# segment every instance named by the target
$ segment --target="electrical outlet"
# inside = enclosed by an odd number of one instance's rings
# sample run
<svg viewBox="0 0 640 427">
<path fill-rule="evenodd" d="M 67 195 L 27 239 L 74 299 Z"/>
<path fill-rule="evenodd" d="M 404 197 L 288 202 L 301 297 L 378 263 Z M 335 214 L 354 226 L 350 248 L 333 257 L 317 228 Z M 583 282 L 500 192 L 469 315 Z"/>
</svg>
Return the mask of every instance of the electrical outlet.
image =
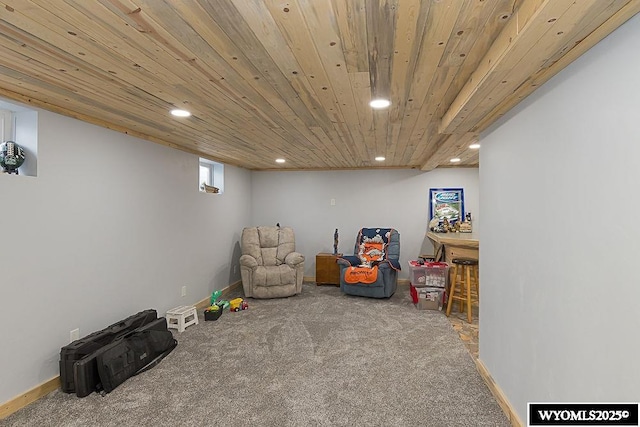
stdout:
<svg viewBox="0 0 640 427">
<path fill-rule="evenodd" d="M 336 204 L 336 200 L 335 198 L 331 198 L 330 200 L 330 204 L 331 206 L 335 206 Z"/>
<path fill-rule="evenodd" d="M 237 265 L 234 265 L 233 268 L 233 274 L 236 274 L 237 272 Z"/>
<path fill-rule="evenodd" d="M 187 295 L 187 286 L 182 286 L 181 292 L 181 296 L 184 297 Z"/>
<path fill-rule="evenodd" d="M 79 339 L 80 334 L 79 332 L 79 328 L 77 328 L 75 329 L 70 331 L 70 342 L 72 342 Z"/>
</svg>

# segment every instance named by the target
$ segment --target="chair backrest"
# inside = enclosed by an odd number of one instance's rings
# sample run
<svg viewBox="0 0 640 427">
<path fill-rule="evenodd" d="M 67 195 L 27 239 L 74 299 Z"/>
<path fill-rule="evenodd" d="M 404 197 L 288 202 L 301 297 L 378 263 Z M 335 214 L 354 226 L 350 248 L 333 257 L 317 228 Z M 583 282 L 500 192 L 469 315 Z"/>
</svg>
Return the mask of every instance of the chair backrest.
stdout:
<svg viewBox="0 0 640 427">
<path fill-rule="evenodd" d="M 241 249 L 243 255 L 247 254 L 255 258 L 259 265 L 270 266 L 283 264 L 286 256 L 290 253 L 295 251 L 295 239 L 293 230 L 289 227 L 264 226 L 258 227 L 247 227 L 243 229 L 241 240 Z"/>
<path fill-rule="evenodd" d="M 360 257 L 361 261 L 368 262 L 380 261 L 385 259 L 394 260 L 398 260 L 400 256 L 400 236 L 397 230 L 390 228 L 362 228 L 358 233 L 354 250 L 354 254 Z"/>
</svg>

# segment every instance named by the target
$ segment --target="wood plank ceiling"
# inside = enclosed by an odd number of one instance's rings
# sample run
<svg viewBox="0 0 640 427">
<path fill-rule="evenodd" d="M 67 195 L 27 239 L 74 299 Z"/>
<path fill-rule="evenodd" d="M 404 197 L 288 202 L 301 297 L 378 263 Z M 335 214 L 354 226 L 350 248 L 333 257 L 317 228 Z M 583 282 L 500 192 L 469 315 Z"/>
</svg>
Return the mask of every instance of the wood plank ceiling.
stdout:
<svg viewBox="0 0 640 427">
<path fill-rule="evenodd" d="M 478 151 L 467 148 L 484 129 L 565 66 L 640 10 L 640 0 L 112 0 L 0 0 L 0 95 L 230 164 L 252 169 L 326 169 L 390 167 L 431 169 L 450 165 L 451 157 L 460 157 L 459 166 L 478 165 Z M 367 102 L 378 97 L 391 99 L 390 109 L 372 110 Z M 172 108 L 185 108 L 194 115 L 178 119 L 168 115 Z M 278 156 L 287 160 L 283 165 L 273 162 Z M 375 156 L 385 156 L 386 162 L 374 162 Z"/>
</svg>

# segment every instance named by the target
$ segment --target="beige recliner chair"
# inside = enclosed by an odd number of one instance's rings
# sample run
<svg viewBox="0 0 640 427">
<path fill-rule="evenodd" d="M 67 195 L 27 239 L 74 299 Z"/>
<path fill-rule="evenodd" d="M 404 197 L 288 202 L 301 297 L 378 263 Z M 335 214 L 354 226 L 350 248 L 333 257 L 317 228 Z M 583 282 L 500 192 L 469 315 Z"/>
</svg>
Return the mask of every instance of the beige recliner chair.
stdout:
<svg viewBox="0 0 640 427">
<path fill-rule="evenodd" d="M 248 227 L 243 229 L 241 240 L 241 247 L 242 253 L 240 260 L 242 282 L 245 296 L 256 298 L 270 298 L 285 297 L 301 293 L 304 270 L 304 256 L 295 251 L 295 242 L 294 233 L 291 227 L 261 226 L 259 227 Z"/>
</svg>

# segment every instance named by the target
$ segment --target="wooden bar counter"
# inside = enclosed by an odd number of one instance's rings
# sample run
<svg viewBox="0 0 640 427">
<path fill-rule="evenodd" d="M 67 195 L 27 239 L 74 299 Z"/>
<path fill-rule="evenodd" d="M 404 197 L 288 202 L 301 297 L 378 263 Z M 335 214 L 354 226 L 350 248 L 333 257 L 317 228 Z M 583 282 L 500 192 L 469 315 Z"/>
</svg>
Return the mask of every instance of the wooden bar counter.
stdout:
<svg viewBox="0 0 640 427">
<path fill-rule="evenodd" d="M 442 233 L 428 232 L 427 236 L 433 243 L 434 253 L 437 257 L 444 250 L 444 261 L 451 265 L 451 262 L 454 258 L 461 257 L 473 258 L 478 259 L 479 255 L 479 242 L 477 233 L 463 233 L 457 232 Z"/>
</svg>

